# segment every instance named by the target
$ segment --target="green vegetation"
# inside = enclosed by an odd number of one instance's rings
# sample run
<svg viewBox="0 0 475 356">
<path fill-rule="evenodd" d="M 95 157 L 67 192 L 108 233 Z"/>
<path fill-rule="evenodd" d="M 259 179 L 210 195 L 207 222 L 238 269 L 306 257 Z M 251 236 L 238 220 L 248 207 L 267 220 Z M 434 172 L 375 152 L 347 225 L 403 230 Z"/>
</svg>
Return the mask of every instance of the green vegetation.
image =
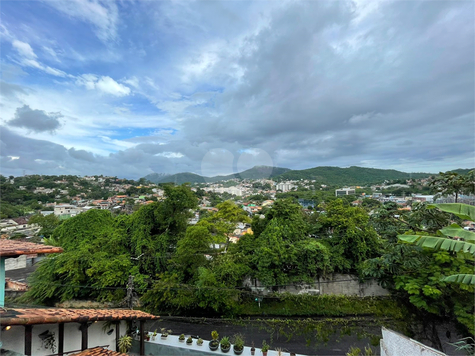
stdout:
<svg viewBox="0 0 475 356">
<path fill-rule="evenodd" d="M 431 181 L 431 185 L 437 190 L 438 194 L 443 196 L 455 194 L 455 203 L 457 203 L 458 198 L 459 194 L 464 194 L 475 193 L 475 181 L 474 170 L 465 175 L 461 175 L 457 173 L 453 172 L 445 172 L 447 173 L 440 172 L 438 176 Z"/>
<path fill-rule="evenodd" d="M 138 211 L 130 216 L 122 215 L 114 218 L 108 210 L 91 210 L 65 221 L 58 227 L 47 241 L 48 244 L 60 246 L 64 249 L 63 253 L 45 259 L 34 273 L 30 290 L 25 297 L 47 304 L 70 299 L 80 299 L 91 298 L 107 301 L 119 301 L 125 297 L 125 288 L 129 275 L 133 275 L 136 289 L 142 293 L 149 285 L 149 279 L 167 268 L 169 256 L 174 247 L 185 232 L 190 209 L 196 207 L 196 199 L 187 186 L 164 188 L 169 199 L 144 206 Z"/>
<path fill-rule="evenodd" d="M 362 298 L 353 296 L 335 295 L 320 295 L 316 296 L 308 295 L 295 295 L 287 293 L 275 293 L 263 299 L 260 308 L 253 298 L 244 298 L 244 302 L 240 306 L 239 316 L 250 316 L 269 315 L 291 317 L 316 317 L 368 316 L 392 318 L 400 320 L 405 316 L 406 310 L 399 305 L 397 301 L 389 297 L 370 297 Z"/>
<path fill-rule="evenodd" d="M 353 166 L 348 168 L 330 167 L 318 167 L 302 170 L 294 170 L 286 172 L 276 177 L 279 180 L 298 180 L 302 179 L 307 180 L 315 180 L 319 183 L 327 184 L 342 185 L 366 184 L 375 183 L 380 183 L 386 180 L 405 179 L 410 179 L 411 177 L 415 179 L 422 178 L 426 178 L 432 175 L 427 173 L 407 173 L 394 170 L 388 170 L 369 168 L 357 167 Z"/>
<path fill-rule="evenodd" d="M 51 236 L 54 231 L 62 222 L 58 217 L 53 214 L 50 214 L 45 216 L 38 214 L 31 217 L 28 222 L 30 224 L 37 224 L 42 228 L 37 235 L 47 238 Z"/>
<path fill-rule="evenodd" d="M 205 177 L 191 173 L 181 173 L 165 176 L 155 174 L 151 174 L 144 177 L 147 180 L 156 183 L 176 182 L 177 184 L 190 183 L 211 183 L 233 179 L 265 179 L 272 178 L 279 181 L 286 180 L 315 180 L 321 184 L 346 185 L 380 183 L 384 181 L 427 178 L 435 174 L 427 173 L 407 173 L 394 170 L 388 170 L 358 167 L 341 168 L 337 167 L 318 167 L 302 170 L 291 170 L 284 168 L 260 166 L 256 166 L 251 169 L 238 173 L 225 176 Z"/>
<path fill-rule="evenodd" d="M 429 333 L 432 346 L 439 347 L 435 326 L 442 322 L 454 322 L 463 337 L 473 335 L 474 285 L 469 283 L 473 272 L 473 236 L 458 226 L 463 218 L 473 218 L 473 207 L 461 204 L 443 204 L 436 207 L 423 203 L 414 203 L 411 211 L 400 211 L 395 203 L 384 204 L 368 199 L 359 207 L 352 206 L 348 200 L 328 197 L 309 213 L 291 199 L 278 199 L 272 207 L 265 208 L 251 220 L 241 208 L 231 201 L 219 202 L 217 212 L 206 213 L 196 225 L 188 226 L 188 220 L 197 205 L 197 198 L 188 186 L 165 185 L 166 200 L 143 206 L 131 215 L 112 216 L 108 211 L 93 210 L 74 217 L 54 228 L 54 220 L 42 227 L 53 229 L 47 243 L 62 246 L 65 252 L 45 259 L 32 277 L 31 288 L 25 295 L 25 299 L 48 304 L 67 299 L 91 299 L 124 303 L 129 276 L 134 276 L 134 288 L 144 308 L 157 314 L 166 313 L 191 316 L 255 316 L 265 314 L 293 317 L 352 318 L 373 318 L 380 326 L 392 322 L 396 330 L 406 333 L 418 333 L 417 326 L 422 325 L 425 332 Z M 277 293 L 285 285 L 311 283 L 334 272 L 351 274 L 361 279 L 375 279 L 392 293 L 391 298 L 362 298 L 335 296 L 290 295 Z M 256 303 L 256 293 L 243 285 L 244 280 L 251 278 L 274 292 Z M 244 234 L 236 244 L 229 243 L 229 237 L 239 222 L 251 223 L 253 234 Z M 327 336 L 324 324 L 316 322 L 308 326 Z M 430 236 L 443 241 L 440 246 Z M 344 327 L 340 322 L 334 322 L 335 327 Z M 453 236 L 462 238 L 454 241 Z"/>
<path fill-rule="evenodd" d="M 192 173 L 187 172 L 183 173 L 179 173 L 171 175 L 161 176 L 162 175 L 151 174 L 144 177 L 144 179 L 156 184 L 163 183 L 174 183 L 178 184 L 191 183 L 203 183 L 208 182 L 206 178 L 199 175 Z"/>
<path fill-rule="evenodd" d="M 119 180 L 116 178 L 104 178 L 101 176 L 95 176 L 96 179 L 102 178 L 104 180 L 99 184 L 74 176 L 69 175 L 53 176 L 27 175 L 29 176 L 9 177 L 0 176 L 0 218 L 14 218 L 35 213 L 44 210 L 51 210 L 44 205 L 47 203 L 71 203 L 70 197 L 82 194 L 82 199 L 106 199 L 111 196 L 117 194 L 107 189 L 114 184 L 130 184 L 137 186 L 139 183 L 132 180 Z M 145 188 L 141 190 L 133 187 L 138 192 L 147 193 L 151 191 Z M 40 187 L 44 188 L 45 194 L 41 190 L 34 193 L 35 189 Z"/>
<path fill-rule="evenodd" d="M 187 172 L 164 176 L 155 173 L 145 176 L 144 179 L 157 184 L 160 183 L 170 183 L 175 182 L 176 184 L 191 183 L 211 183 L 234 179 L 268 179 L 289 171 L 289 169 L 276 167 L 262 166 L 256 166 L 252 168 L 239 173 L 223 176 L 205 177 L 192 173 Z"/>
</svg>

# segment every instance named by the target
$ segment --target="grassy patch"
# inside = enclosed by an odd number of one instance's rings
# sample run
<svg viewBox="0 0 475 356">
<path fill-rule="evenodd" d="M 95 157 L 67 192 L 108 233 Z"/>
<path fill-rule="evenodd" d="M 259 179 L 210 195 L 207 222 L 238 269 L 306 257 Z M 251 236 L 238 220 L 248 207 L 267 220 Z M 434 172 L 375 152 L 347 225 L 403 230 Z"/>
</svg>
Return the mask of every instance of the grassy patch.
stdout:
<svg viewBox="0 0 475 356">
<path fill-rule="evenodd" d="M 387 317 L 399 319 L 403 317 L 403 311 L 400 304 L 395 300 L 389 297 L 367 297 L 363 298 L 357 297 L 337 295 L 327 295 L 315 296 L 283 294 L 281 295 L 273 295 L 265 298 L 264 297 L 259 308 L 258 301 L 252 300 L 247 300 L 240 305 L 238 314 L 244 316 L 270 315 L 303 317 L 310 316 L 336 317 L 341 316 L 363 316 L 372 315 L 380 317 Z"/>
</svg>

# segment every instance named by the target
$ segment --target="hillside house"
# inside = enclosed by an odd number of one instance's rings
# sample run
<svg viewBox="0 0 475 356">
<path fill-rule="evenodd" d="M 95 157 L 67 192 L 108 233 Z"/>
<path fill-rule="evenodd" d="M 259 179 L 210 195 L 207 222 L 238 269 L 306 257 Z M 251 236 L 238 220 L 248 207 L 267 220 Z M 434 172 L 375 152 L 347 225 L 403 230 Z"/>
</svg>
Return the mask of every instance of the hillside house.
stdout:
<svg viewBox="0 0 475 356">
<path fill-rule="evenodd" d="M 344 187 L 346 188 L 336 189 L 335 191 L 335 195 L 336 197 L 344 195 L 354 195 L 356 192 L 354 188 L 350 188 Z"/>
<path fill-rule="evenodd" d="M 65 204 L 59 204 L 54 207 L 54 214 L 59 217 L 71 217 L 76 216 L 79 212 L 79 211 L 75 205 Z"/>
<path fill-rule="evenodd" d="M 120 309 L 75 309 L 53 308 L 11 308 L 5 307 L 5 289 L 6 285 L 5 272 L 5 260 L 25 255 L 63 252 L 62 248 L 21 241 L 1 239 L 0 244 L 0 322 L 1 330 L 0 335 L 2 354 L 7 352 L 11 355 L 33 355 L 37 356 L 50 355 L 61 355 L 65 353 L 84 351 L 91 347 L 100 347 L 112 350 L 117 350 L 119 337 L 127 332 L 127 323 L 136 323 L 139 329 L 140 354 L 144 356 L 145 324 L 146 320 L 158 319 L 159 317 L 141 311 Z M 91 353 L 85 352 L 78 355 L 100 355 L 105 353 Z M 105 355 L 114 355 L 107 352 Z"/>
</svg>

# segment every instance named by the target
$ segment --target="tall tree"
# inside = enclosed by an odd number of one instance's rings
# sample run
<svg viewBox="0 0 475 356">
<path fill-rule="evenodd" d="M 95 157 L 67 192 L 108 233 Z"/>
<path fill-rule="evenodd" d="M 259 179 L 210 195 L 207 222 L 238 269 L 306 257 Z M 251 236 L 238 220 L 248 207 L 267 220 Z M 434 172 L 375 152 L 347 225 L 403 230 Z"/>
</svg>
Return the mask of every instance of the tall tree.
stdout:
<svg viewBox="0 0 475 356">
<path fill-rule="evenodd" d="M 455 203 L 457 203 L 459 194 L 466 192 L 469 193 L 473 193 L 475 188 L 474 171 L 472 170 L 468 174 L 464 176 L 454 172 L 441 172 L 430 182 L 430 186 L 436 189 L 437 193 L 443 196 L 450 195 L 455 195 Z"/>
<path fill-rule="evenodd" d="M 323 206 L 324 210 L 317 219 L 320 226 L 320 234 L 332 247 L 332 255 L 337 269 L 343 272 L 347 272 L 356 271 L 361 263 L 368 258 L 376 257 L 380 252 L 382 245 L 382 241 L 374 229 L 369 223 L 369 216 L 364 209 L 347 205 L 340 199 L 338 199 Z"/>
</svg>

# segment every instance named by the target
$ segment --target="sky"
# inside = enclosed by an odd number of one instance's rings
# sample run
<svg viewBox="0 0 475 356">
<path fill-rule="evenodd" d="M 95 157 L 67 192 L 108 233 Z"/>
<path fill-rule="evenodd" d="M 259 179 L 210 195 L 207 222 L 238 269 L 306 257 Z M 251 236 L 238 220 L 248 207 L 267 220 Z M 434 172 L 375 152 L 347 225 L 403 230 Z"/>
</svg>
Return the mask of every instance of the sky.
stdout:
<svg viewBox="0 0 475 356">
<path fill-rule="evenodd" d="M 106 175 L 137 179 L 151 173 L 191 172 L 208 176 L 237 172 L 259 165 L 302 169 L 320 166 L 355 166 L 402 170 L 408 172 L 432 172 L 474 167 L 475 137 L 474 103 L 475 93 L 475 3 L 471 1 L 293 1 L 102 1 L 98 0 L 6 1 L 0 3 L 1 88 L 0 115 L 0 170 L 3 175 L 43 174 Z"/>
</svg>

